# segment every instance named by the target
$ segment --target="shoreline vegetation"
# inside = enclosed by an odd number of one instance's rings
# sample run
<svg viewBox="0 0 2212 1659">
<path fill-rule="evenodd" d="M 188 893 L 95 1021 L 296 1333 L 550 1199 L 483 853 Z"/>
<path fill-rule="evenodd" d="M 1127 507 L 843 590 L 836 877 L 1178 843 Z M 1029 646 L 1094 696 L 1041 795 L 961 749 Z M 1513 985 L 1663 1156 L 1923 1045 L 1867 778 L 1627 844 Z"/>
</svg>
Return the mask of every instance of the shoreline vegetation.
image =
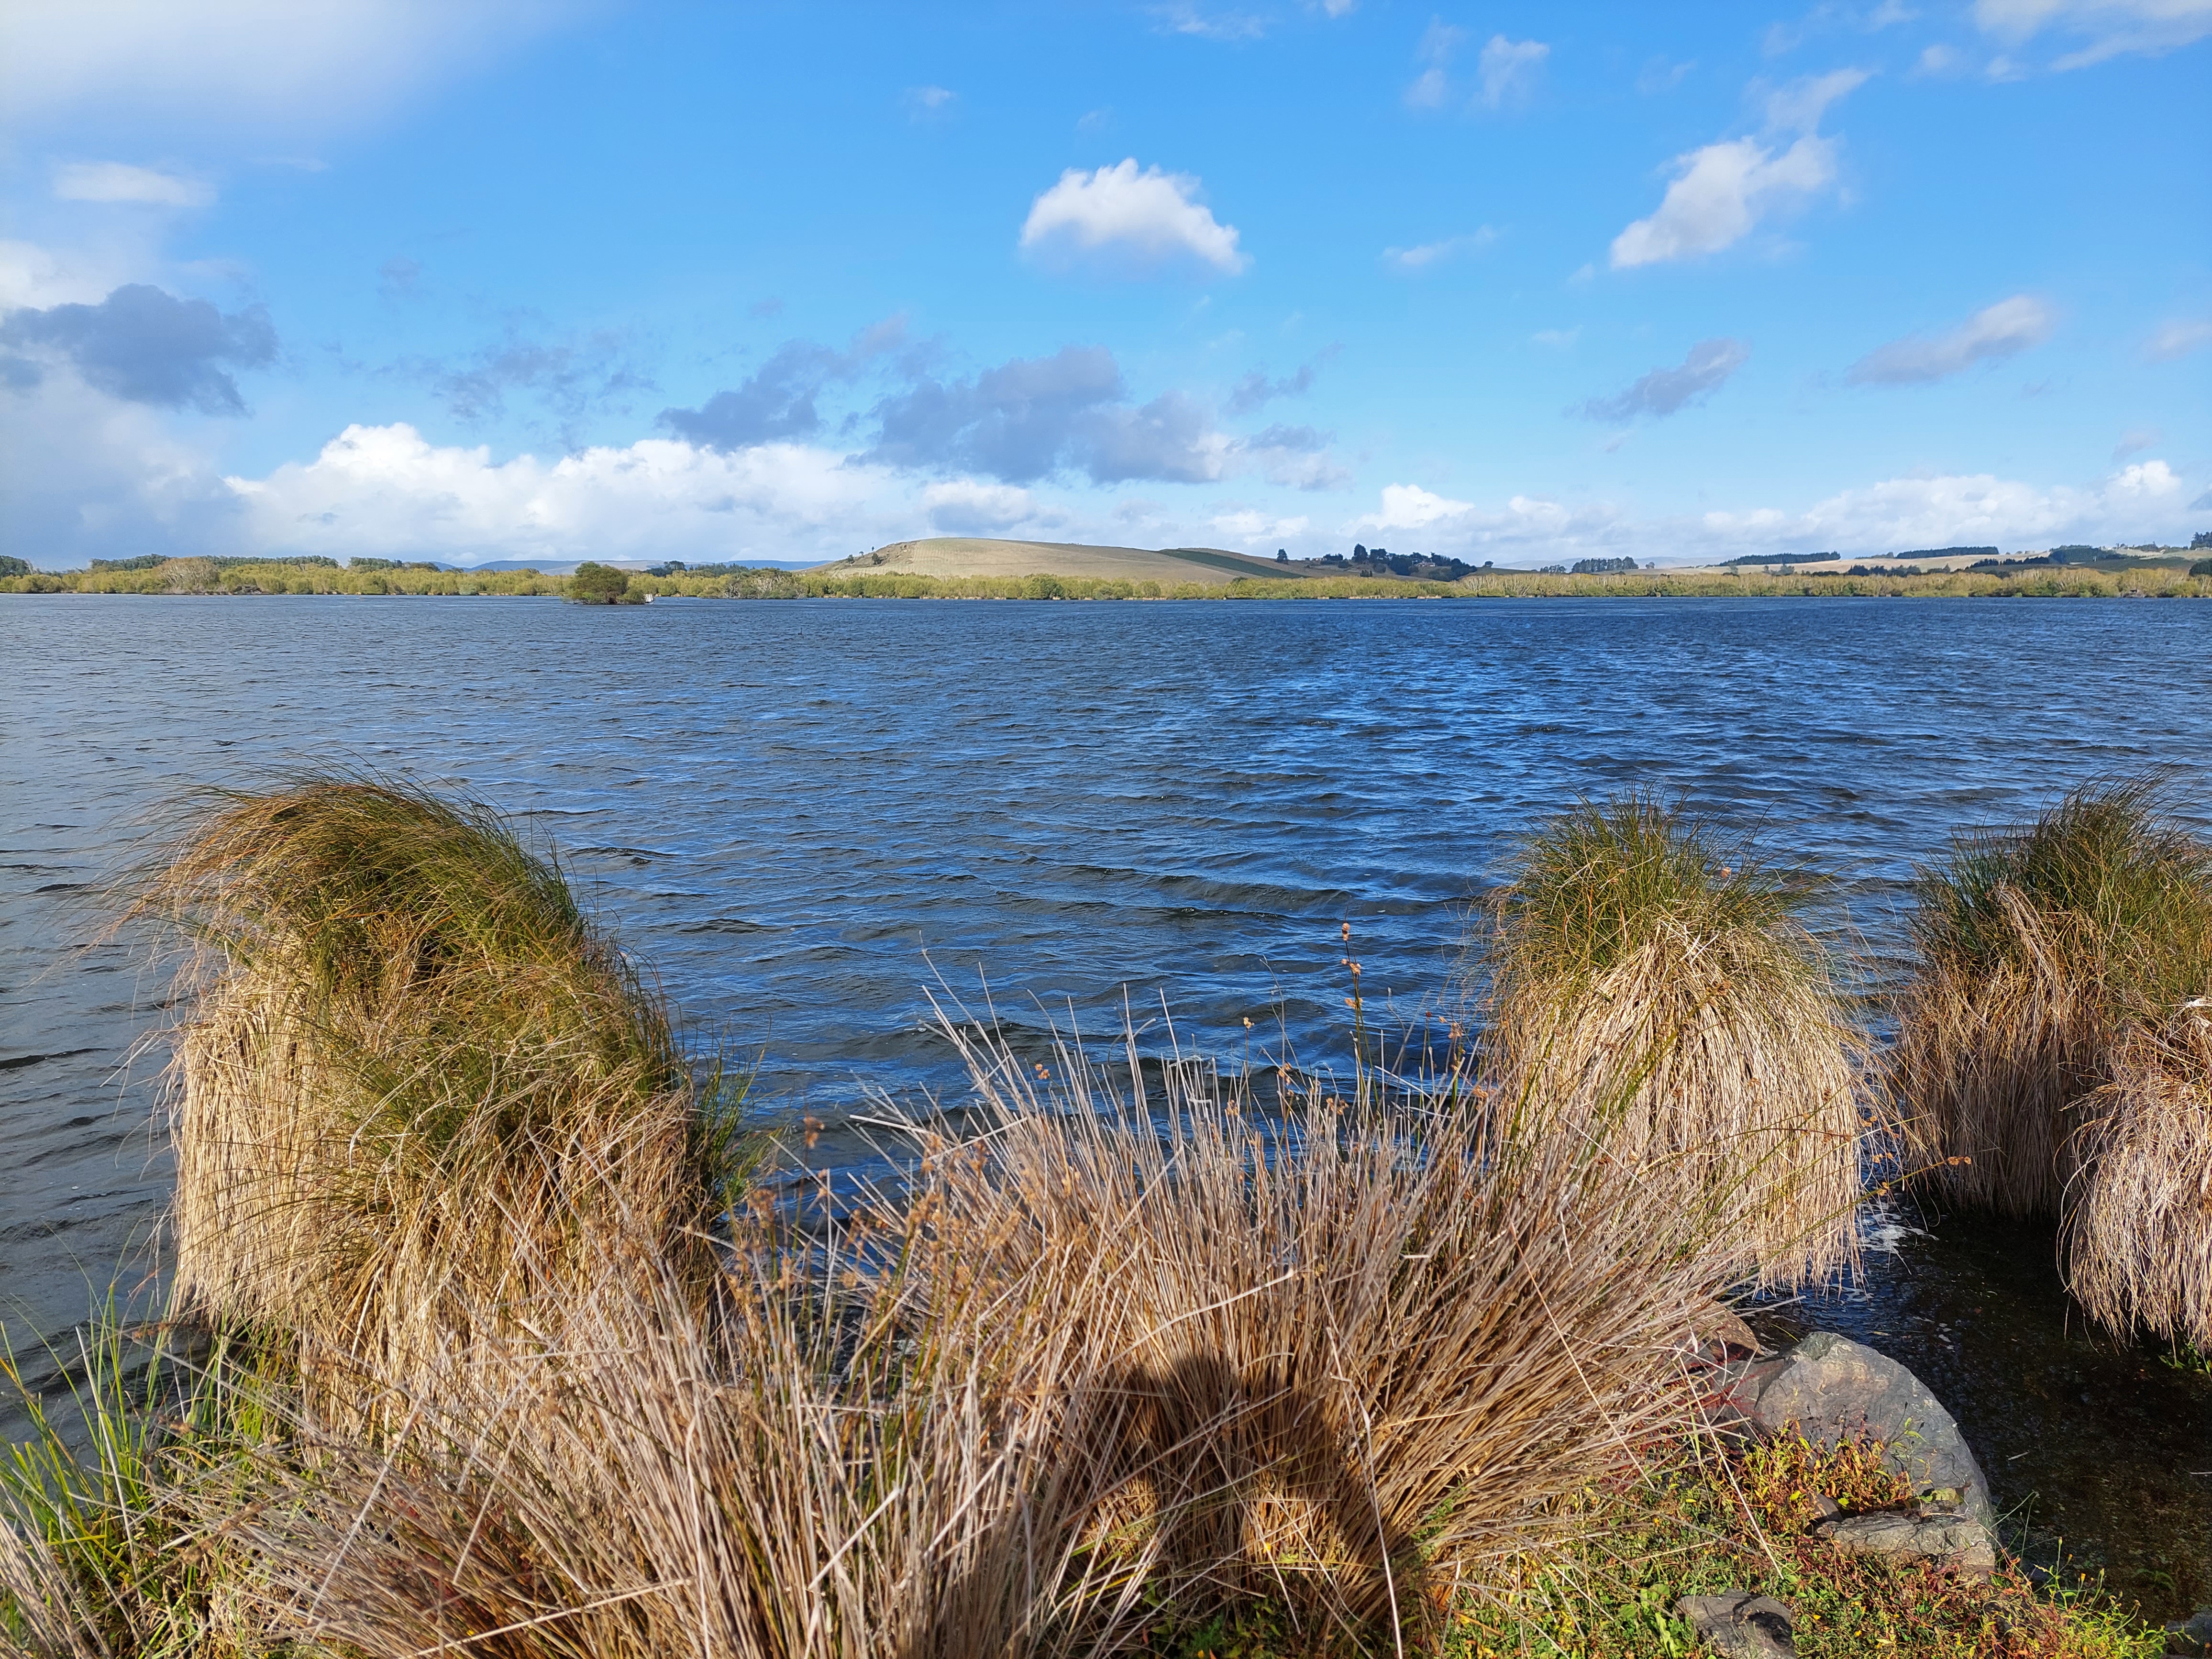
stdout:
<svg viewBox="0 0 2212 1659">
<path fill-rule="evenodd" d="M 170 1042 L 179 1188 L 165 1242 L 177 1272 L 165 1318 L 132 1331 L 111 1316 L 67 1364 L 78 1421 L 26 1394 L 35 1437 L 0 1464 L 0 1654 L 38 1659 L 649 1659 L 708 1653 L 739 1659 L 1279 1659 L 1334 1653 L 1648 1659 L 1697 1647 L 1684 1597 L 1734 1589 L 1788 1598 L 1807 1659 L 2150 1659 L 2165 1633 L 2069 1575 L 1854 1553 L 1820 1529 L 1836 1513 L 1909 1529 L 1961 1499 L 1917 1486 L 1879 1442 L 1722 1430 L 1734 1364 L 1759 1347 L 1733 1310 L 1757 1284 L 1796 1285 L 1852 1271 L 1851 1221 L 1888 1139 L 1887 1092 L 1806 912 L 1818 884 L 1679 809 L 1642 796 L 1583 805 L 1533 831 L 1467 947 L 1464 1020 L 1443 1059 L 1401 1072 L 1376 1061 L 1346 922 L 1352 1054 L 1344 1073 L 1086 1045 L 1054 1030 L 1022 1042 L 948 1005 L 936 1028 L 969 1078 L 964 1101 L 872 1115 L 894 1177 L 842 1188 L 741 1124 L 742 1094 L 569 890 L 556 859 L 484 805 L 365 775 L 206 796 L 161 860 L 127 884 L 125 915 L 181 951 Z"/>
<path fill-rule="evenodd" d="M 0 575 L 0 594 L 160 594 L 246 598 L 281 595 L 538 597 L 603 603 L 734 599 L 775 599 L 1176 600 L 1688 598 L 2212 598 L 2212 571 L 2192 575 L 2191 562 L 2144 563 L 2135 568 L 2046 566 L 2014 570 L 1923 570 L 1907 574 L 1852 574 L 1850 569 L 1741 565 L 1731 571 L 1655 569 L 1595 574 L 1478 571 L 1446 581 L 1383 575 L 1230 576 L 1224 580 L 1160 580 L 1053 574 L 941 575 L 836 566 L 810 570 L 717 567 L 710 572 L 611 572 L 625 579 L 619 586 L 533 570 L 471 570 L 358 557 L 344 567 L 331 561 L 192 558 L 99 562 L 88 570 Z"/>
</svg>

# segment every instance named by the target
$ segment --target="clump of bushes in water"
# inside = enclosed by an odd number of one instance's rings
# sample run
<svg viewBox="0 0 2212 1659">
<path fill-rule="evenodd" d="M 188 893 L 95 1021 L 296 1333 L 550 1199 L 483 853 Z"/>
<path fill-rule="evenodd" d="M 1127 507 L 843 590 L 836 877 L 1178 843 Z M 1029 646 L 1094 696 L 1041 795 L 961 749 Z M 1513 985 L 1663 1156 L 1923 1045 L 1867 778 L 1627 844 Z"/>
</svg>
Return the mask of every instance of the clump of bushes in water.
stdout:
<svg viewBox="0 0 2212 1659">
<path fill-rule="evenodd" d="M 1753 847 L 1680 808 L 1633 793 L 1603 803 L 1585 802 L 1524 838 L 1491 905 L 1479 957 L 1491 975 L 1482 1007 L 1488 1080 L 1537 1134 L 1595 1134 L 1633 1160 L 1685 1178 L 1686 1202 L 1709 1208 L 1762 1285 L 1804 1285 L 1855 1267 L 1863 1121 L 1857 1084 L 1863 1049 L 1822 946 L 1801 920 L 1822 888 L 1810 873 L 1765 864 Z"/>
<path fill-rule="evenodd" d="M 589 561 L 580 564 L 568 580 L 567 595 L 573 602 L 587 605 L 641 604 L 645 594 L 633 592 L 629 572 Z"/>
<path fill-rule="evenodd" d="M 1709 1160 L 1624 1112 L 1506 1105 L 1455 1067 L 1410 1085 L 1362 1066 L 1346 1087 L 1142 1061 L 1133 1045 L 1110 1072 L 1070 1042 L 1040 1059 L 953 1014 L 940 1024 L 974 1085 L 967 1115 L 887 1121 L 915 1154 L 901 1185 L 843 1206 L 731 1193 L 742 1157 L 713 1076 L 697 1077 L 657 1000 L 543 860 L 489 810 L 356 777 L 213 801 L 138 901 L 191 942 L 179 1032 L 177 1326 L 217 1344 L 190 1366 L 149 1373 L 145 1404 L 100 1391 L 92 1449 L 0 1473 L 0 1643 L 37 1655 L 661 1656 L 1079 1655 L 1151 1648 L 1271 1611 L 1288 1650 L 1474 1650 L 1493 1631 L 1540 1644 L 1556 1623 L 1535 1587 L 1577 1583 L 1589 1540 L 1674 1515 L 1644 1483 L 1682 1456 L 1698 1393 L 1680 1358 L 1765 1244 L 1758 1207 L 1715 1200 Z M 1669 888 L 1790 950 L 1790 905 L 1736 895 L 1692 868 Z M 1632 815 L 1665 854 L 1683 827 Z M 1771 1518 L 1727 1522 L 1743 1553 Z M 1701 1511 L 1670 1537 L 1711 1538 Z"/>
<path fill-rule="evenodd" d="M 2095 1316 L 2119 1329 L 2136 1326 L 2212 1351 L 2212 1048 L 2204 1015 L 2212 1000 L 2212 847 L 2172 817 L 2172 775 L 2151 774 L 2083 785 L 2030 824 L 1961 833 L 1947 861 L 1922 872 L 1915 932 L 1921 969 L 1904 1000 L 1893 1072 L 1914 1149 L 1938 1192 L 1961 1206 L 2060 1218 L 2069 1284 Z"/>
</svg>

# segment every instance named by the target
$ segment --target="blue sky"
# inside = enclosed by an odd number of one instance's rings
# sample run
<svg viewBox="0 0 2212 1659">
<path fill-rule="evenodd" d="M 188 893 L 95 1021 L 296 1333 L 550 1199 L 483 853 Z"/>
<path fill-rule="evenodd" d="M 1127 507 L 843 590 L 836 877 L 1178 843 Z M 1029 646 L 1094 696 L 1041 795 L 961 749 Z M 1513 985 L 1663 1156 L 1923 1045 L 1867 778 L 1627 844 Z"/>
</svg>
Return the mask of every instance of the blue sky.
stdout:
<svg viewBox="0 0 2212 1659">
<path fill-rule="evenodd" d="M 148 551 L 525 557 L 833 558 L 901 537 L 955 532 L 1315 554 L 1366 543 L 1520 564 L 1603 553 L 1680 561 L 1749 552 L 2186 539 L 2212 517 L 2212 0 L 1883 0 L 1811 5 L 1410 5 L 1352 0 L 1034 6 L 562 4 L 19 2 L 1 23 L 0 459 L 7 548 L 52 568 Z"/>
</svg>

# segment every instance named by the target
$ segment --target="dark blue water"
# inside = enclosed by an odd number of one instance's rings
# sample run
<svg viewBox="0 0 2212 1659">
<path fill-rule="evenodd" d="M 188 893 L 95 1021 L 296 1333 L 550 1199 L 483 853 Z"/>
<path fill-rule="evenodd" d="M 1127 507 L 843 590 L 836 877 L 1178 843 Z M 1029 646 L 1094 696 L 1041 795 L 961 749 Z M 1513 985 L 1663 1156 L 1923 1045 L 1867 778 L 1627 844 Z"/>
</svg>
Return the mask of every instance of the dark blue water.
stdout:
<svg viewBox="0 0 2212 1659">
<path fill-rule="evenodd" d="M 934 975 L 973 1000 L 982 971 L 1002 1016 L 1035 1024 L 1039 1004 L 1100 1034 L 1167 997 L 1185 1042 L 1227 1053 L 1287 1042 L 1316 1062 L 1342 1054 L 1344 921 L 1371 995 L 1386 992 L 1409 1018 L 1443 994 L 1469 902 L 1514 834 L 1579 793 L 1656 786 L 1759 830 L 1770 848 L 1839 878 L 1839 913 L 1878 973 L 1896 951 L 1903 882 L 1960 822 L 2021 813 L 2093 772 L 2173 761 L 2212 776 L 2212 607 L 2161 601 L 1564 601 L 1089 604 L 699 602 L 599 611 L 505 599 L 53 598 L 0 599 L 0 1286 L 10 1334 L 64 1331 L 114 1277 L 144 1273 L 141 1243 L 163 1199 L 165 1173 L 144 1130 L 158 1058 L 123 1064 L 161 990 L 124 942 L 97 943 L 85 884 L 126 855 L 137 827 L 184 788 L 345 762 L 475 792 L 542 827 L 692 1020 L 763 1058 L 757 1100 L 833 1124 L 817 1154 L 860 1156 L 837 1123 L 868 1091 L 956 1088 L 947 1054 L 922 1030 Z M 1925 1372 L 1968 1427 L 2002 1496 L 2104 1558 L 2154 1606 L 2211 1594 L 2212 1390 L 2142 1349 L 2086 1337 L 2054 1287 L 2046 1236 L 1952 1223 L 1900 1237 L 1863 1291 L 1801 1312 L 1863 1335 Z"/>
</svg>

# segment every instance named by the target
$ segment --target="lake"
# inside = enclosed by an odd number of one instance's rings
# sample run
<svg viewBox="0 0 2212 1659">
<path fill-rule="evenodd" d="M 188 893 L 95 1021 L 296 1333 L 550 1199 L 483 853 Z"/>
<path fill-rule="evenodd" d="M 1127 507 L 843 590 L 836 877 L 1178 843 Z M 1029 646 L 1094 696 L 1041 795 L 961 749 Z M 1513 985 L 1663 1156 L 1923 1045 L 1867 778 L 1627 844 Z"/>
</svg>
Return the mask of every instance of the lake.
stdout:
<svg viewBox="0 0 2212 1659">
<path fill-rule="evenodd" d="M 147 1127 L 161 1057 L 127 1059 L 163 993 L 128 943 L 102 939 L 89 884 L 125 860 L 180 791 L 344 763 L 474 792 L 536 825 L 701 1031 L 759 1059 L 758 1108 L 829 1124 L 815 1156 L 854 1166 L 867 1152 L 845 1120 L 878 1090 L 908 1097 L 958 1089 L 947 1050 L 924 1029 L 935 983 L 1030 1030 L 1049 1015 L 1105 1036 L 1129 1004 L 1157 1029 L 1163 998 L 1184 1044 L 1234 1057 L 1291 1048 L 1317 1064 L 1345 1053 L 1341 924 L 1350 921 L 1366 991 L 1413 1020 L 1445 1000 L 1468 911 L 1516 833 L 1578 794 L 1650 787 L 1757 830 L 1767 848 L 1838 878 L 1832 927 L 1880 975 L 1895 968 L 1910 872 L 1962 823 L 2022 814 L 2094 773 L 2174 762 L 2212 779 L 2212 610 L 2178 601 L 1678 600 L 1185 603 L 699 602 L 592 610 L 527 599 L 0 598 L 8 702 L 0 760 L 0 1307 L 12 1338 L 63 1335 L 113 1279 L 140 1285 L 167 1176 Z M 1866 1285 L 1775 1316 L 1847 1330 L 1914 1366 L 1960 1417 L 1997 1492 L 2162 1614 L 2212 1600 L 2212 1380 L 2086 1332 L 2057 1290 L 2050 1231 L 1899 1213 L 1887 1219 Z"/>
</svg>

